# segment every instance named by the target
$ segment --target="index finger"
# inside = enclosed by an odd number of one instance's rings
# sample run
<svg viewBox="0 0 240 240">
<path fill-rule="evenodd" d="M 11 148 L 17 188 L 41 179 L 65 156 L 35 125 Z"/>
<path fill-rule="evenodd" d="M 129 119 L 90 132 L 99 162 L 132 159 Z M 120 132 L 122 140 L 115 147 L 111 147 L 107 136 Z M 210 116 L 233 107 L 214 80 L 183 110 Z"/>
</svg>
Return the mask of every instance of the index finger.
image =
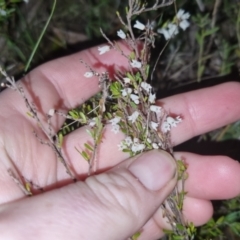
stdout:
<svg viewBox="0 0 240 240">
<path fill-rule="evenodd" d="M 80 59 L 82 59 L 94 70 L 99 73 L 108 71 L 110 76 L 113 76 L 116 70 L 122 70 L 128 68 L 128 59 L 119 52 L 114 50 L 107 52 L 103 55 L 99 55 L 98 47 L 95 47 L 64 57 L 48 62 L 38 67 L 26 75 L 20 82 L 27 90 L 25 90 L 29 102 L 34 102 L 40 110 L 40 112 L 45 114 L 52 108 L 69 110 L 81 104 L 94 95 L 100 90 L 98 84 L 98 78 L 94 76 L 90 78 L 83 77 L 85 72 L 89 71 L 84 64 L 80 63 Z M 19 105 L 19 95 L 8 89 L 2 93 L 0 97 L 2 99 L 8 99 L 7 104 L 18 107 L 19 112 L 25 115 L 26 109 L 24 104 Z M 120 42 L 119 45 L 125 53 L 129 52 L 127 46 Z M 4 102 L 3 107 L 6 106 L 6 101 L 0 101 L 0 102 Z"/>
</svg>

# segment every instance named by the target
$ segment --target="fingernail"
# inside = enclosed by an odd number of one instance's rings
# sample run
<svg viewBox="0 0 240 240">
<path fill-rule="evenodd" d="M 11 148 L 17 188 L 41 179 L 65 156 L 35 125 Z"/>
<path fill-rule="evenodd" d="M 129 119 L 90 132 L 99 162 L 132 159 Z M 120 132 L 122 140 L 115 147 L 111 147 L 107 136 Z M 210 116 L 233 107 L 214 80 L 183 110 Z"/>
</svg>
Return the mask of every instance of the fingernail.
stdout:
<svg viewBox="0 0 240 240">
<path fill-rule="evenodd" d="M 164 151 L 160 150 L 154 150 L 143 154 L 138 157 L 129 167 L 130 172 L 144 185 L 147 189 L 155 191 L 159 190 L 165 186 L 170 180 L 174 178 L 176 171 L 176 166 L 175 161 L 172 156 L 168 153 Z"/>
</svg>

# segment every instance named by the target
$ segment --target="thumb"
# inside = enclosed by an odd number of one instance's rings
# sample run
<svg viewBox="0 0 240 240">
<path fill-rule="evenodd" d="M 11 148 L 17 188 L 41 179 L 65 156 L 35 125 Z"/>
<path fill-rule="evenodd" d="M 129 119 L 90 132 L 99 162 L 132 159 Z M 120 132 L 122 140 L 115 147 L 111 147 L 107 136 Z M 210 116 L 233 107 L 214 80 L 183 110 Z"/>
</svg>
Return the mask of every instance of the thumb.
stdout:
<svg viewBox="0 0 240 240">
<path fill-rule="evenodd" d="M 167 152 L 154 150 L 140 155 L 134 158 L 128 159 L 110 170 L 104 173 L 87 178 L 84 182 L 79 182 L 30 198 L 25 199 L 2 206 L 1 211 L 1 222 L 0 231 L 6 239 L 30 239 L 35 236 L 38 231 L 38 240 L 53 239 L 87 239 L 94 239 L 119 240 L 126 239 L 131 236 L 136 232 L 146 223 L 159 207 L 166 197 L 170 194 L 176 183 L 176 166 L 173 158 Z"/>
</svg>

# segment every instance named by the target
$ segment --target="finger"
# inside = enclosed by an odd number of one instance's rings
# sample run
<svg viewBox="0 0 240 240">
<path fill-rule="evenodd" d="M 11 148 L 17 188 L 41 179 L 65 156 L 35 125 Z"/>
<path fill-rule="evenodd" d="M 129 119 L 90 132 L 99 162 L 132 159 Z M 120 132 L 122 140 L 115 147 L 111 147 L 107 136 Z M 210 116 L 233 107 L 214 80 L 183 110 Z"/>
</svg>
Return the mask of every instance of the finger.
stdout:
<svg viewBox="0 0 240 240">
<path fill-rule="evenodd" d="M 172 129 L 172 141 L 175 146 L 191 138 L 218 128 L 236 121 L 240 119 L 240 105 L 236 103 L 240 102 L 240 84 L 236 82 L 230 82 L 207 88 L 177 95 L 166 98 L 160 100 L 160 104 L 162 104 L 166 111 L 170 113 L 180 115 L 183 117 L 183 121 L 177 127 Z"/>
<path fill-rule="evenodd" d="M 188 177 L 184 185 L 187 195 L 191 197 L 209 200 L 229 199 L 235 197 L 240 194 L 240 185 L 238 184 L 240 181 L 240 166 L 239 162 L 225 156 L 203 156 L 186 152 L 182 153 L 179 152 L 175 154 L 176 159 L 182 159 L 187 165 L 187 169 Z"/>
<path fill-rule="evenodd" d="M 128 60 L 120 52 L 113 50 L 107 52 L 103 55 L 99 55 L 98 47 L 94 47 L 77 53 L 67 57 L 60 58 L 56 60 L 47 63 L 34 70 L 29 76 L 30 80 L 36 82 L 35 76 L 40 72 L 41 78 L 43 77 L 54 86 L 58 93 L 61 98 L 64 99 L 65 103 L 68 108 L 73 108 L 80 104 L 84 102 L 99 91 L 98 81 L 98 77 L 87 78 L 83 76 L 88 70 L 84 64 L 80 63 L 80 59 L 81 59 L 96 72 L 101 73 L 108 71 L 111 78 L 113 78 L 117 70 L 122 70 L 128 68 Z M 124 42 L 118 42 L 119 46 L 123 52 L 128 53 L 129 49 Z M 39 96 L 44 95 L 46 88 L 43 86 L 44 89 L 39 89 Z"/>
<path fill-rule="evenodd" d="M 187 167 L 188 178 L 185 183 L 185 191 L 187 191 L 189 196 L 195 198 L 199 198 L 208 200 L 215 199 L 227 199 L 232 198 L 240 194 L 240 184 L 232 184 L 240 182 L 240 164 L 236 161 L 226 156 L 203 156 L 186 152 L 175 152 L 175 159 L 181 159 L 186 163 Z M 97 162 L 95 163 L 99 172 L 109 167 L 114 166 L 128 157 L 126 153 L 119 151 L 117 146 L 124 137 L 121 133 L 115 134 L 111 131 L 111 126 L 108 126 L 105 131 L 104 138 L 98 151 Z M 75 169 L 78 169 L 78 174 L 82 175 L 86 174 L 88 170 L 88 166 L 86 162 L 79 154 L 74 147 L 82 150 L 85 142 L 89 143 L 92 141 L 89 135 L 87 134 L 86 129 L 82 128 L 71 135 L 66 136 L 64 146 L 70 159 L 72 159 L 71 162 Z"/>
<path fill-rule="evenodd" d="M 48 62 L 38 67 L 25 76 L 19 83 L 24 87 L 26 96 L 31 104 L 32 101 L 37 107 L 38 113 L 45 115 L 50 109 L 54 108 L 58 110 L 69 110 L 81 104 L 94 95 L 100 90 L 97 77 L 87 78 L 83 76 L 88 70 L 84 64 L 80 63 L 80 59 L 83 59 L 94 71 L 101 73 L 107 71 L 109 72 L 111 78 L 113 78 L 114 72 L 117 70 L 122 70 L 128 68 L 128 60 L 123 55 L 113 49 L 103 55 L 105 56 L 99 55 L 98 47 L 94 47 L 72 55 Z M 25 118 L 27 110 L 23 100 L 21 104 L 21 97 L 10 89 L 6 89 L 0 96 L 0 106 L 5 118 L 12 114 L 13 111 L 21 113 Z M 125 53 L 129 52 L 129 48 L 122 42 L 118 44 Z M 61 125 L 64 120 L 62 118 L 58 125 Z"/>
<path fill-rule="evenodd" d="M 10 203 L 2 206 L 1 213 L 1 223 L 0 227 L 1 235 L 4 239 L 17 239 L 16 236 L 29 238 L 36 236 L 36 232 L 40 233 L 38 239 L 83 239 L 126 239 L 132 235 L 142 227 L 156 210 L 167 196 L 172 190 L 176 183 L 176 166 L 173 158 L 165 152 L 161 151 L 152 151 L 141 155 L 137 158 L 128 160 L 119 165 L 115 168 L 105 173 L 90 177 L 84 182 L 79 182 L 30 198 Z M 8 230 L 13 228 L 13 232 Z"/>
</svg>

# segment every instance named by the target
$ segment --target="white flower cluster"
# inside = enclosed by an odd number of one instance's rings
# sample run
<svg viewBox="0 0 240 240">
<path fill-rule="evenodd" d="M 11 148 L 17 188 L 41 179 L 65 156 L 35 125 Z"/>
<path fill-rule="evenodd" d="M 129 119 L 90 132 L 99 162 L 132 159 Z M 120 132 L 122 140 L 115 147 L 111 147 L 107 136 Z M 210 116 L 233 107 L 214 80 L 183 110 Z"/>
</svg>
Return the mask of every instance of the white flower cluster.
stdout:
<svg viewBox="0 0 240 240">
<path fill-rule="evenodd" d="M 175 118 L 168 116 L 163 123 L 161 127 L 163 132 L 165 133 L 170 131 L 172 127 L 176 127 L 178 123 L 179 124 L 181 121 L 182 123 L 182 118 L 179 116 L 178 116 Z"/>
<path fill-rule="evenodd" d="M 162 143 L 161 142 L 157 143 L 153 142 L 155 143 L 152 143 L 151 139 L 147 138 L 148 143 L 150 143 L 151 144 L 153 149 L 160 149 L 158 148 L 162 146 Z"/>
<path fill-rule="evenodd" d="M 132 139 L 130 136 L 127 136 L 123 141 L 122 140 L 118 146 L 119 150 L 121 151 L 125 149 L 132 149 L 130 150 L 134 153 L 138 152 L 142 152 L 146 147 L 145 144 L 141 143 L 139 139 L 137 138 Z"/>
<path fill-rule="evenodd" d="M 138 105 L 139 103 L 139 96 L 136 94 L 131 93 L 133 92 L 133 89 L 129 87 L 127 87 L 121 90 L 123 98 L 124 97 L 129 96 L 132 101 L 136 104 Z M 129 81 L 130 83 L 130 79 L 127 78 L 126 77 L 124 81 L 126 82 L 126 78 L 128 83 Z"/>
<path fill-rule="evenodd" d="M 152 92 L 152 86 L 146 82 L 141 82 L 137 90 L 132 81 L 129 77 L 122 77 L 122 83 L 123 89 L 121 89 L 121 95 L 129 101 L 131 101 L 137 105 L 140 104 L 140 100 L 148 103 L 149 111 L 156 114 L 157 119 L 161 119 L 162 109 L 160 106 L 156 105 L 156 94 Z M 159 33 L 163 34 L 166 40 L 168 40 L 179 33 L 179 27 L 184 30 L 191 24 L 188 21 L 190 14 L 183 11 L 185 10 L 180 9 L 172 23 L 167 24 L 167 26 L 158 30 Z M 162 147 L 162 143 L 152 142 L 151 139 L 147 138 L 146 142 L 135 137 L 127 136 L 118 146 L 119 150 L 129 150 L 135 153 L 143 152 L 142 151 L 147 148 L 157 149 Z M 170 131 L 172 127 L 176 127 L 182 120 L 180 116 L 175 118 L 167 116 L 161 125 L 157 120 L 149 119 L 149 126 L 152 130 L 157 131 L 161 129 L 164 134 Z M 129 124 L 133 124 L 137 121 L 141 122 L 140 117 L 141 119 L 141 112 L 137 107 L 127 118 Z M 108 121 L 110 122 L 112 127 L 111 130 L 116 134 L 119 132 L 120 128 L 121 117 L 116 116 Z M 133 26 L 133 27 L 142 31 L 151 27 L 143 24 L 137 20 Z M 141 69 L 142 67 L 142 62 L 136 59 L 131 59 L 130 62 L 131 67 Z M 112 48 L 108 45 L 104 45 L 99 47 L 98 46 L 99 55 L 105 54 L 107 52 Z M 117 36 L 124 40 L 130 36 L 121 29 L 117 31 Z M 83 75 L 87 78 L 90 78 L 97 74 L 90 70 Z M 96 125 L 96 119 L 92 119 L 87 123 L 92 127 Z M 144 99 L 140 99 L 139 93 L 144 94 Z"/>
<path fill-rule="evenodd" d="M 123 97 L 127 97 L 127 96 L 137 105 L 140 103 L 138 94 L 137 90 L 133 90 L 129 85 L 131 82 L 132 81 L 128 78 L 126 77 L 122 79 L 126 85 L 121 91 Z M 151 92 L 152 88 L 153 87 L 149 84 L 145 82 L 141 82 L 140 86 L 140 90 L 145 92 L 146 95 L 148 95 L 148 100 L 150 104 L 154 104 L 156 99 L 156 94 Z M 160 112 L 161 107 L 152 105 L 150 108 L 150 110 L 159 114 Z"/>
<path fill-rule="evenodd" d="M 167 27 L 162 28 L 157 30 L 158 33 L 163 34 L 166 40 L 168 40 L 172 38 L 179 33 L 179 27 L 183 30 L 185 31 L 190 25 L 189 21 L 188 20 L 190 16 L 191 15 L 187 12 L 185 13 L 183 9 L 179 9 L 179 10 L 176 15 L 176 19 L 177 23 L 170 23 L 165 26 Z"/>
<path fill-rule="evenodd" d="M 168 40 L 170 39 L 179 33 L 179 27 L 184 30 L 186 30 L 190 25 L 189 21 L 188 20 L 190 16 L 190 14 L 182 9 L 180 9 L 177 13 L 175 18 L 177 23 L 171 23 L 167 24 L 164 28 L 158 29 L 157 32 L 164 35 L 165 39 Z M 131 59 L 130 64 L 133 68 L 138 68 L 139 70 L 142 66 L 142 62 L 136 59 Z M 106 52 L 110 51 L 110 46 L 108 45 L 103 45 L 105 46 L 98 47 L 99 54 L 101 55 L 106 53 Z M 134 23 L 133 27 L 142 31 L 146 29 L 146 26 L 137 20 L 136 19 L 135 25 Z M 127 38 L 127 34 L 121 29 L 117 31 L 117 35 L 122 39 L 126 39 Z M 87 72 L 83 75 L 87 78 L 91 78 L 94 74 L 91 72 Z M 4 14 L 3 11 L 2 14 Z M 1 16 L 1 11 L 0 14 Z"/>
</svg>

